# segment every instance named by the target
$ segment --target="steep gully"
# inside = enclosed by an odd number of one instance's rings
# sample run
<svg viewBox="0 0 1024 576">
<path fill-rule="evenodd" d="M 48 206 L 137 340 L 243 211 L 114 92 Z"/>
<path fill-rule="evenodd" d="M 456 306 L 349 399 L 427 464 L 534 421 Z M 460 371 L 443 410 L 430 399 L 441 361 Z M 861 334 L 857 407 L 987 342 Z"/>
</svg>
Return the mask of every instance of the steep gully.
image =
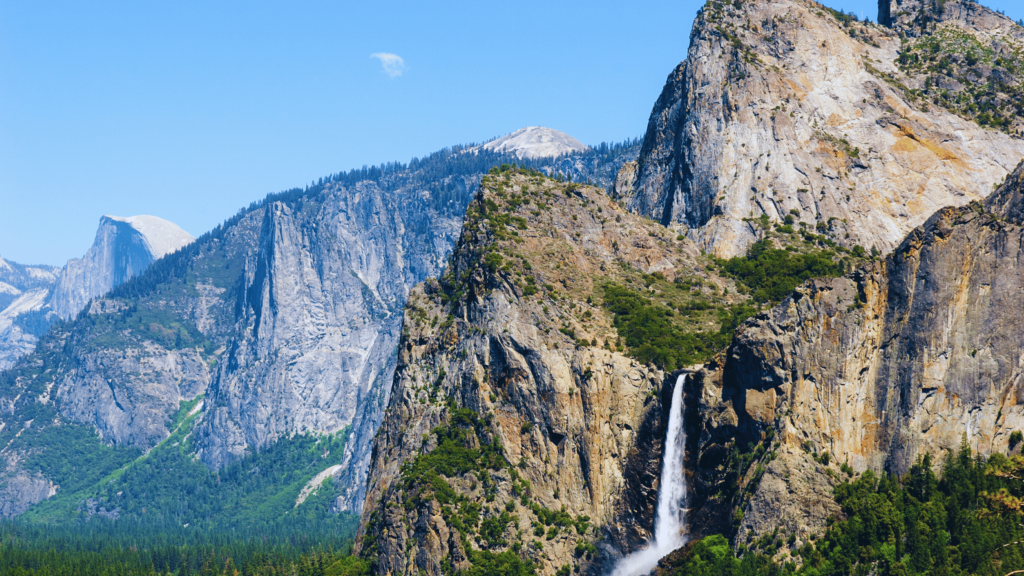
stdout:
<svg viewBox="0 0 1024 576">
<path fill-rule="evenodd" d="M 686 524 L 686 505 L 687 485 L 684 469 L 685 446 L 686 438 L 683 402 L 683 389 L 688 373 L 678 375 L 673 391 L 664 448 L 661 476 L 659 484 L 657 512 L 654 541 L 646 547 L 624 557 L 614 569 L 611 576 L 639 576 L 647 574 L 657 566 L 659 560 L 685 544 L 687 539 Z"/>
</svg>

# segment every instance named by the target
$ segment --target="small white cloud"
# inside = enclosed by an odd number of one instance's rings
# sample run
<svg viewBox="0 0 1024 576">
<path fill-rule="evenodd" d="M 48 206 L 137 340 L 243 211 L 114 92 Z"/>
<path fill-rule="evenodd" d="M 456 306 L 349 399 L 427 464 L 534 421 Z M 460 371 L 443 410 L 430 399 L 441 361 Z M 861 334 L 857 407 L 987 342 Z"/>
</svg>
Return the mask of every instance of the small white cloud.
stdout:
<svg viewBox="0 0 1024 576">
<path fill-rule="evenodd" d="M 392 78 L 399 76 L 401 76 L 405 69 L 405 64 L 403 58 L 395 54 L 387 53 L 373 53 L 369 57 L 379 59 L 381 63 L 384 72 Z"/>
</svg>

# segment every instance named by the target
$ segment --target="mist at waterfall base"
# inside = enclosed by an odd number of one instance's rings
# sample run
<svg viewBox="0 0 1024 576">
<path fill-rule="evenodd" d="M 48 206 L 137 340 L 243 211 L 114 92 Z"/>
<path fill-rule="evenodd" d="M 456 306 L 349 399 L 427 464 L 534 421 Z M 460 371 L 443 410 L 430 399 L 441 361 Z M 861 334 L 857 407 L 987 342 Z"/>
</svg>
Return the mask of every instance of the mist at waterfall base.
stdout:
<svg viewBox="0 0 1024 576">
<path fill-rule="evenodd" d="M 687 374 L 681 374 L 677 379 L 673 392 L 664 449 L 661 477 L 659 488 L 654 541 L 645 548 L 623 557 L 612 572 L 610 576 L 640 576 L 648 574 L 656 567 L 660 559 L 682 546 L 688 540 L 685 531 L 685 501 L 687 489 L 684 467 L 685 428 L 682 403 L 684 382 Z"/>
</svg>

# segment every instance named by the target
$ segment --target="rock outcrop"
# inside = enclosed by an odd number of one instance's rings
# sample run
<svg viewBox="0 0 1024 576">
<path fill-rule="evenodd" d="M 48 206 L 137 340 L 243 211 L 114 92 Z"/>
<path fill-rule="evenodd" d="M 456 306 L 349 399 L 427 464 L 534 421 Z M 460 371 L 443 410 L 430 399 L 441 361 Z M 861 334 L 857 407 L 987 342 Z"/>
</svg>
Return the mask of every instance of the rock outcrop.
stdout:
<svg viewBox="0 0 1024 576">
<path fill-rule="evenodd" d="M 1024 428 L 1021 360 L 1024 354 L 1024 329 L 1012 312 L 1024 305 L 1020 287 L 1024 281 L 1021 248 L 1024 244 L 1024 163 L 985 202 L 942 209 L 911 233 L 889 257 L 839 279 L 809 281 L 778 307 L 749 319 L 716 367 L 705 371 L 695 392 L 704 418 L 693 448 L 701 497 L 695 504 L 696 525 L 707 531 L 766 532 L 779 525 L 806 541 L 807 535 L 822 530 L 829 515 L 840 514 L 829 489 L 843 476 L 838 466 L 845 463 L 858 473 L 867 469 L 902 474 L 926 452 L 938 463 L 947 452 L 958 450 L 963 440 L 980 455 L 1007 451 L 1011 432 Z"/>
<path fill-rule="evenodd" d="M 729 2 L 710 0 L 694 22 L 687 59 L 672 72 L 652 112 L 639 159 L 623 168 L 614 191 L 630 210 L 683 230 L 706 251 L 725 257 L 741 254 L 758 237 L 750 221 L 764 214 L 777 223 L 788 215 L 845 246 L 861 245 L 888 253 L 913 229 L 943 206 L 960 206 L 985 197 L 1024 156 L 1024 143 L 1006 132 L 1018 133 L 993 118 L 1012 117 L 1013 102 L 1002 112 L 993 111 L 983 129 L 981 110 L 956 106 L 971 94 L 951 84 L 924 100 L 918 90 L 930 87 L 929 70 L 912 67 L 902 56 L 907 49 L 897 30 L 858 21 L 809 0 L 773 0 L 769 2 Z M 1007 46 L 1005 58 L 1021 64 L 1019 27 L 981 6 L 968 2 L 947 2 L 941 18 L 963 34 Z M 955 61 L 959 44 L 937 43 Z"/>
<path fill-rule="evenodd" d="M 462 235 L 443 278 L 418 286 L 409 297 L 391 399 L 375 441 L 366 503 L 363 509 L 361 553 L 374 562 L 375 574 L 444 574 L 449 568 L 462 569 L 502 553 L 537 564 L 540 574 L 553 574 L 565 565 L 599 573 L 603 563 L 648 541 L 653 525 L 665 419 L 675 378 L 624 355 L 611 310 L 601 304 L 606 284 L 638 285 L 651 296 L 661 291 L 654 280 L 698 278 L 723 301 L 744 299 L 706 271 L 707 263 L 692 243 L 643 218 L 624 212 L 598 189 L 548 180 L 534 173 L 513 170 L 488 175 L 468 212 Z M 693 329 L 701 332 L 709 322 L 703 319 Z M 599 539 L 604 552 L 593 549 Z"/>
<path fill-rule="evenodd" d="M 902 73 L 901 78 L 888 78 L 913 104 L 924 106 L 939 106 L 982 126 L 997 129 L 1018 138 L 1024 135 L 1024 27 L 1003 15 L 970 0 L 950 0 L 942 2 L 925 2 L 918 0 L 884 0 L 879 3 L 879 20 L 897 32 L 903 40 L 896 63 Z"/>
<path fill-rule="evenodd" d="M 979 3 L 968 0 L 950 0 L 940 3 L 929 2 L 924 0 L 879 0 L 878 23 L 910 36 L 917 36 L 929 33 L 938 25 L 949 24 L 984 35 L 995 41 L 1024 40 L 1024 29 L 1008 17 L 992 10 Z"/>
</svg>

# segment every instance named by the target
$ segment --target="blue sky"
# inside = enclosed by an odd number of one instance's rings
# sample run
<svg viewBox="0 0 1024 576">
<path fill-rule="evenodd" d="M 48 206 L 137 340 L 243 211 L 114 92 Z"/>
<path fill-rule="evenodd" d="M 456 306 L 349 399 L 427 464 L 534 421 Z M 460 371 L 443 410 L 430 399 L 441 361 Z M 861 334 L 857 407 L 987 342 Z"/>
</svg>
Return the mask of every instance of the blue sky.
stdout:
<svg viewBox="0 0 1024 576">
<path fill-rule="evenodd" d="M 670 70 L 685 57 L 692 20 L 702 2 L 638 0 L 630 2 L 359 2 L 28 2 L 0 0 L 0 256 L 21 262 L 60 264 L 89 248 L 100 215 L 150 214 L 167 218 L 198 236 L 255 199 L 341 170 L 424 155 L 447 145 L 482 141 L 528 125 L 543 125 L 565 131 L 588 144 L 642 136 L 650 110 Z M 876 1 L 842 0 L 831 5 L 874 18 Z M 1024 8 L 1015 0 L 987 2 L 1016 19 L 1024 16 Z"/>
</svg>

